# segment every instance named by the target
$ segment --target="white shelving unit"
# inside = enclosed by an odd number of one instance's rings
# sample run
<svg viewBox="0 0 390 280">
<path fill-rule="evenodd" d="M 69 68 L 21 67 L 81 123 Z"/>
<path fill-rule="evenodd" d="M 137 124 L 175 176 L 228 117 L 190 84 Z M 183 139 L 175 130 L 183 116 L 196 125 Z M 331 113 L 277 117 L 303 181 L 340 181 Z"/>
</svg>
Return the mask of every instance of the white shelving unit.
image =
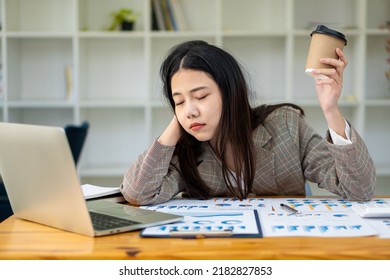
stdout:
<svg viewBox="0 0 390 280">
<path fill-rule="evenodd" d="M 378 177 L 378 194 L 390 194 L 390 153 L 388 147 L 390 136 L 390 85 L 384 74 L 389 68 L 385 46 L 390 34 L 383 26 L 390 20 L 390 0 L 257 0 L 180 0 L 190 30 L 179 32 L 151 31 L 151 0 L 0 0 L 0 15 L 1 29 L 0 60 L 2 71 L 0 102 L 0 121 L 62 126 L 86 120 L 90 121 L 90 131 L 78 169 L 83 182 L 102 184 L 119 184 L 125 171 L 130 164 L 162 131 L 173 115 L 160 97 L 159 66 L 167 50 L 177 43 L 192 39 L 201 39 L 221 46 L 233 54 L 244 65 L 254 91 L 254 103 L 294 102 L 304 108 L 309 121 L 320 133 L 325 134 L 326 124 L 316 99 L 312 77 L 304 75 L 304 67 L 312 29 L 316 26 L 315 22 L 323 23 L 346 34 L 348 41 L 345 52 L 350 62 L 345 74 L 344 94 L 340 102 L 344 114 L 358 130 L 365 140 L 376 164 Z M 106 32 L 110 13 L 122 7 L 129 7 L 141 14 L 133 32 Z M 72 88 L 68 92 L 65 71 L 68 67 L 72 69 Z"/>
</svg>

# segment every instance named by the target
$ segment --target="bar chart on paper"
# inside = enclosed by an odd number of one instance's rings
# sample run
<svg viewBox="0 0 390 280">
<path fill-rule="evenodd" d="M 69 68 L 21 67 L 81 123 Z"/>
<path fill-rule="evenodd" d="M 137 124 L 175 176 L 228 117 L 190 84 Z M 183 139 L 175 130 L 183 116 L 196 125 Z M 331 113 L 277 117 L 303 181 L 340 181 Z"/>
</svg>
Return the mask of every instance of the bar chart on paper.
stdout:
<svg viewBox="0 0 390 280">
<path fill-rule="evenodd" d="M 242 213 L 241 219 L 255 210 L 259 218 L 262 236 L 298 236 L 331 237 L 378 236 L 382 238 L 390 238 L 390 218 L 380 219 L 366 219 L 362 218 L 352 210 L 352 206 L 362 202 L 352 202 L 344 199 L 328 198 L 250 198 L 242 200 L 231 198 L 215 198 L 208 200 L 174 199 L 165 203 L 146 207 L 147 209 L 172 212 L 185 216 L 185 220 L 189 224 L 177 225 L 173 226 L 184 226 L 184 228 L 177 228 L 173 230 L 182 230 L 205 229 L 197 227 L 191 227 L 191 222 L 200 217 L 191 216 L 191 213 L 212 213 L 212 211 L 218 211 L 226 216 L 235 213 Z M 281 208 L 281 203 L 299 211 L 300 215 L 296 215 Z M 374 199 L 367 203 L 390 204 L 390 199 Z M 171 228 L 160 228 L 160 235 L 166 234 Z M 249 225 L 252 220 L 247 218 L 245 230 L 249 230 Z M 222 230 L 228 228 L 226 222 L 223 226 L 218 228 Z M 217 229 L 207 224 L 209 231 Z M 233 226 L 237 233 L 239 228 L 237 224 Z M 233 220 L 238 220 L 238 216 Z"/>
<path fill-rule="evenodd" d="M 238 210 L 225 211 L 215 210 L 210 210 L 204 211 L 187 209 L 179 211 L 166 208 L 164 212 L 176 213 L 185 217 L 182 221 L 176 223 L 160 226 L 146 228 L 146 229 L 142 231 L 141 236 L 166 237 L 198 236 L 211 237 L 261 237 L 261 231 L 258 216 L 256 210 L 246 210 L 242 211 Z"/>
</svg>

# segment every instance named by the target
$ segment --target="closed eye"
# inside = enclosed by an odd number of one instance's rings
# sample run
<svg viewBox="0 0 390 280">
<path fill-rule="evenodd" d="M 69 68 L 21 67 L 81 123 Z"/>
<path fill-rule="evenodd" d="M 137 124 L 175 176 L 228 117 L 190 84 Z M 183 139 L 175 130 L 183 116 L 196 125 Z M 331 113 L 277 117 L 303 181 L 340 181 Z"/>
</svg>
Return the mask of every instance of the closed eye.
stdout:
<svg viewBox="0 0 390 280">
<path fill-rule="evenodd" d="M 206 98 L 208 95 L 208 94 L 198 97 L 196 97 L 197 100 L 201 100 Z"/>
</svg>

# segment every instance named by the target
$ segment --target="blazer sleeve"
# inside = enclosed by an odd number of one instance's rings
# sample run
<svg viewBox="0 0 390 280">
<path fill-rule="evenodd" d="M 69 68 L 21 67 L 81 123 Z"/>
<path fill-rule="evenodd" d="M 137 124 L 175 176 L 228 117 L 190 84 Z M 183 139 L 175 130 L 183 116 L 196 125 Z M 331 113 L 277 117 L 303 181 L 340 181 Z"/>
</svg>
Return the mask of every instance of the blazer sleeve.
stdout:
<svg viewBox="0 0 390 280">
<path fill-rule="evenodd" d="M 123 180 L 121 187 L 121 191 L 125 199 L 130 203 L 134 205 L 146 205 L 162 203 L 167 201 L 183 190 L 179 187 L 181 180 L 180 172 L 173 157 L 175 146 L 167 146 L 160 144 L 156 139 L 149 148 L 135 160 L 125 174 Z"/>
<path fill-rule="evenodd" d="M 306 122 L 303 116 L 299 115 L 297 120 L 291 122 L 297 124 L 298 130 L 297 140 L 299 145 L 302 167 L 306 180 L 313 182 L 318 183 L 318 186 L 349 200 L 358 201 L 370 200 L 374 194 L 376 179 L 376 173 L 373 161 L 363 140 L 351 124 L 351 138 L 352 144 L 344 145 L 335 145 L 331 143 L 330 135 L 328 130 L 326 140 L 317 134 Z"/>
</svg>

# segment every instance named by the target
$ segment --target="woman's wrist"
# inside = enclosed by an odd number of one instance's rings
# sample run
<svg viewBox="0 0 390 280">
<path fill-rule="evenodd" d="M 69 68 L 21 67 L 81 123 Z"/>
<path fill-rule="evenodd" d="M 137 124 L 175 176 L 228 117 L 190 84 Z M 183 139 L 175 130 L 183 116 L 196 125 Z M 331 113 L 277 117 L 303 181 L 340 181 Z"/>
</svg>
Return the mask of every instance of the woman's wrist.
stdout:
<svg viewBox="0 0 390 280">
<path fill-rule="evenodd" d="M 346 128 L 345 124 L 345 120 L 337 106 L 335 109 L 324 112 L 323 112 L 329 128 L 330 128 L 337 134 L 345 139 L 347 139 L 347 135 L 345 133 L 345 128 Z"/>
</svg>

